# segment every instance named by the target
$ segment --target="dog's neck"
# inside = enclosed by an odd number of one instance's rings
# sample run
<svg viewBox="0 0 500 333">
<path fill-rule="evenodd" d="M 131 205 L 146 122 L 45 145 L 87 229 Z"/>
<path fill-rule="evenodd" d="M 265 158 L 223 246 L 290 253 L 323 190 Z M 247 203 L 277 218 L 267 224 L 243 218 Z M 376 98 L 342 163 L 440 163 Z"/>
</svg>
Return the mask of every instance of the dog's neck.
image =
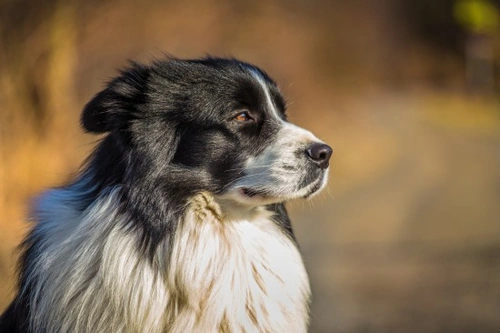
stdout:
<svg viewBox="0 0 500 333">
<path fill-rule="evenodd" d="M 246 220 L 250 221 L 260 217 L 266 216 L 269 217 L 273 214 L 267 210 L 265 205 L 250 205 L 238 202 L 231 198 L 228 198 L 224 196 L 217 196 L 207 192 L 202 192 L 190 199 L 189 206 L 195 211 L 200 212 L 200 214 L 205 215 L 205 211 L 211 211 L 217 219 L 225 221 L 237 221 Z"/>
<path fill-rule="evenodd" d="M 171 332 L 186 332 L 239 331 L 306 332 L 309 300 L 310 294 L 308 279 L 299 253 L 294 243 L 289 237 L 272 219 L 273 214 L 261 206 L 236 215 L 225 206 L 219 204 L 214 197 L 206 193 L 200 193 L 191 200 L 190 205 L 177 231 L 172 250 L 168 280 L 182 296 L 174 299 L 177 311 L 172 319 Z"/>
</svg>

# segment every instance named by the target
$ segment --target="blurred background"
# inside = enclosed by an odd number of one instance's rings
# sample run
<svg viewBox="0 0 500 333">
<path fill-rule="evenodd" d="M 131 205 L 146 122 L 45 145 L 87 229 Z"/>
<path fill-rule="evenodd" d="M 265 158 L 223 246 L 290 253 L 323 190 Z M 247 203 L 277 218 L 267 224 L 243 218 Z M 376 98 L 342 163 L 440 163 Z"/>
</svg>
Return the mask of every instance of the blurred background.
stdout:
<svg viewBox="0 0 500 333">
<path fill-rule="evenodd" d="M 290 119 L 314 132 L 335 148 L 328 190 L 312 201 L 291 203 L 291 214 L 312 282 L 313 294 L 311 332 L 500 332 L 500 128 L 499 79 L 500 49 L 499 2 L 483 0 L 350 0 L 192 1 L 0 0 L 0 312 L 14 296 L 16 247 L 29 228 L 25 218 L 31 198 L 47 187 L 64 184 L 72 177 L 100 137 L 84 135 L 78 126 L 81 107 L 130 59 L 147 62 L 168 53 L 178 57 L 235 56 L 264 68 L 281 86 L 290 103 Z"/>
</svg>

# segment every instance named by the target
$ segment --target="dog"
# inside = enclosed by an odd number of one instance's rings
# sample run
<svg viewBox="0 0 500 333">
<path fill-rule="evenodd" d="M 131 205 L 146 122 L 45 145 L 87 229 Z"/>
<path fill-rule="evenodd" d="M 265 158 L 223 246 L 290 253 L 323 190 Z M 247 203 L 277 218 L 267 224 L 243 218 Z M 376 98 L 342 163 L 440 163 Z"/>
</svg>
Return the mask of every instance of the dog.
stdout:
<svg viewBox="0 0 500 333">
<path fill-rule="evenodd" d="M 309 316 L 310 285 L 285 206 L 288 200 L 312 197 L 326 185 L 332 149 L 308 131 L 292 124 L 287 119 L 285 102 L 276 83 L 262 70 L 248 63 L 233 59 L 208 57 L 190 60 L 167 58 L 144 64 L 132 62 L 84 107 L 80 123 L 88 133 L 105 134 L 74 181 L 66 186 L 49 190 L 34 201 L 32 218 L 36 223 L 22 245 L 22 254 L 19 265 L 19 292 L 0 320 L 1 332 L 175 332 L 307 332 Z"/>
</svg>

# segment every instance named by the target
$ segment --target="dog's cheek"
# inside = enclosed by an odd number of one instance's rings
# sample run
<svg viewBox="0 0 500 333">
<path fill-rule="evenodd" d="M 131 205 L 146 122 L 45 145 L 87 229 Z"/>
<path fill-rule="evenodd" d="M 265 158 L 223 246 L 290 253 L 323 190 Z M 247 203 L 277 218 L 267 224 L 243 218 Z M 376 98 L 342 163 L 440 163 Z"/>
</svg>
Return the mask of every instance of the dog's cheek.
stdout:
<svg viewBox="0 0 500 333">
<path fill-rule="evenodd" d="M 244 175 L 245 155 L 242 151 L 237 150 L 233 150 L 228 153 L 222 158 L 221 158 L 215 163 L 210 166 L 210 173 L 214 179 L 217 183 L 218 187 L 221 191 L 226 188 L 228 184 L 233 184 L 235 180 Z"/>
<path fill-rule="evenodd" d="M 202 166 L 211 176 L 221 190 L 229 183 L 231 183 L 238 177 L 242 175 L 247 155 L 246 152 L 247 150 L 242 146 L 237 138 L 227 136 L 223 132 L 219 132 L 218 135 L 211 135 L 209 139 L 205 140 L 206 148 L 203 152 L 202 160 L 203 160 Z"/>
<path fill-rule="evenodd" d="M 245 158 L 245 149 L 241 147 L 238 138 L 232 137 L 230 133 L 218 129 L 208 130 L 193 130 L 183 135 L 178 145 L 173 160 L 174 164 L 186 166 L 192 168 L 201 169 L 205 175 L 210 175 L 214 186 L 222 190 L 226 184 L 231 182 L 241 175 L 244 166 Z"/>
<path fill-rule="evenodd" d="M 173 158 L 173 163 L 191 167 L 207 169 L 207 172 L 211 170 L 213 166 L 223 162 L 227 157 L 235 148 L 236 142 L 221 132 L 216 130 L 201 130 L 192 129 L 191 131 L 184 133 L 180 140 Z"/>
</svg>

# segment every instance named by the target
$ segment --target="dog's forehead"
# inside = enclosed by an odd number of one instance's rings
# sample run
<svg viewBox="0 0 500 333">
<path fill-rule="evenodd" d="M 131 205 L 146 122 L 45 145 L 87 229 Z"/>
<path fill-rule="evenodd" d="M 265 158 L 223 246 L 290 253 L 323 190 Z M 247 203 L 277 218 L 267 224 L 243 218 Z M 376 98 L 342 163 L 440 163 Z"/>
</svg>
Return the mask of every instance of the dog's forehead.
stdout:
<svg viewBox="0 0 500 333">
<path fill-rule="evenodd" d="M 269 111 L 273 114 L 273 116 L 279 120 L 283 118 L 282 114 L 285 108 L 285 105 L 283 97 L 276 84 L 264 72 L 257 68 L 252 66 L 246 66 L 246 70 L 250 73 L 255 83 L 260 91 L 264 96 L 264 103 Z"/>
<path fill-rule="evenodd" d="M 217 110 L 224 113 L 247 107 L 255 111 L 264 112 L 271 117 L 267 119 L 285 120 L 285 101 L 275 82 L 263 71 L 259 68 L 247 63 L 232 59 L 222 59 L 210 58 L 198 60 L 172 60 L 161 63 L 156 63 L 157 68 L 152 69 L 155 73 L 152 83 L 151 95 L 155 101 L 163 100 L 170 97 L 166 102 L 171 102 L 171 98 L 176 97 L 174 101 L 201 110 Z"/>
<path fill-rule="evenodd" d="M 236 85 L 247 82 L 246 87 L 256 90 L 263 94 L 271 94 L 271 90 L 275 95 L 280 94 L 276 84 L 264 71 L 257 67 L 244 62 L 232 61 L 220 66 L 215 67 L 216 71 L 213 74 L 223 79 L 221 80 L 228 82 L 232 85 Z"/>
<path fill-rule="evenodd" d="M 285 104 L 284 99 L 277 85 L 264 71 L 257 67 L 244 62 L 235 61 L 231 61 L 218 68 L 223 70 L 218 74 L 223 76 L 229 80 L 231 88 L 236 90 L 237 97 L 244 97 L 250 104 L 257 103 L 266 106 L 266 109 L 277 113 L 278 118 L 282 118 L 278 115 L 283 112 L 285 108 Z"/>
</svg>

